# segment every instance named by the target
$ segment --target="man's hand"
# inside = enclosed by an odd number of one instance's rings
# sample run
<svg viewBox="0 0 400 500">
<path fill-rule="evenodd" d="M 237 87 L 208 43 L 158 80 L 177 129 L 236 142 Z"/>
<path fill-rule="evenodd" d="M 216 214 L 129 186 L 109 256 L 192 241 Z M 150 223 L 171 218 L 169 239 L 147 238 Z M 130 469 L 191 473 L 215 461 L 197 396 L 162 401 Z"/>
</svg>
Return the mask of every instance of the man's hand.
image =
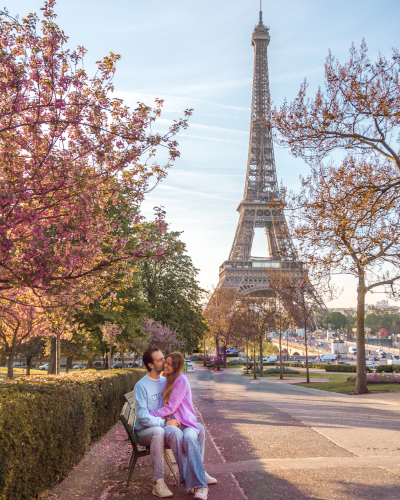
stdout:
<svg viewBox="0 0 400 500">
<path fill-rule="evenodd" d="M 180 426 L 180 422 L 179 421 L 175 419 L 170 419 L 172 420 L 167 420 L 165 424 L 165 426 L 174 426 L 178 427 Z"/>
</svg>

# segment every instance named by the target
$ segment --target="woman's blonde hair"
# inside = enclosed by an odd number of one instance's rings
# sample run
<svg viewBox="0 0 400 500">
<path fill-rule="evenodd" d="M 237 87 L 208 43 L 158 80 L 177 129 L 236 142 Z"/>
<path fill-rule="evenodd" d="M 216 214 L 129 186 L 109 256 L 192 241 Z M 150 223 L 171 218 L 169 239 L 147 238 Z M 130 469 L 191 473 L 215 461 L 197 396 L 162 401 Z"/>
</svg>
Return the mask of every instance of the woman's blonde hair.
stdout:
<svg viewBox="0 0 400 500">
<path fill-rule="evenodd" d="M 183 355 L 179 352 L 174 352 L 167 355 L 165 359 L 171 358 L 172 363 L 173 373 L 169 375 L 165 374 L 166 378 L 166 385 L 163 392 L 163 400 L 164 404 L 167 404 L 170 398 L 172 390 L 173 385 L 175 381 L 183 372 L 184 366 L 185 361 Z"/>
</svg>

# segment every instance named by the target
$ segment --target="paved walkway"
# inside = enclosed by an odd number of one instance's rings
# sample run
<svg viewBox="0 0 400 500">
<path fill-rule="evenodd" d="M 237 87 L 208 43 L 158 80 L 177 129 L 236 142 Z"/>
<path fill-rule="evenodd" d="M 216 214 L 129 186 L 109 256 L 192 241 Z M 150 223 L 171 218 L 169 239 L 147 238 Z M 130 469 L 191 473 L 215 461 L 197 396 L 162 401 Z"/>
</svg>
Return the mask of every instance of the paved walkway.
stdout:
<svg viewBox="0 0 400 500">
<path fill-rule="evenodd" d="M 372 398 L 342 395 L 275 382 L 268 378 L 255 382 L 239 373 L 228 370 L 221 373 L 214 373 L 197 366 L 194 372 L 188 374 L 199 418 L 206 426 L 207 440 L 205 463 L 208 472 L 218 478 L 219 484 L 210 487 L 209 500 L 252 500 L 400 500 L 400 406 L 397 401 L 377 401 Z M 100 441 L 66 479 L 52 490 L 51 496 L 43 497 L 55 500 L 145 500 L 153 498 L 149 482 L 151 472 L 148 457 L 139 460 L 132 484 L 127 491 L 124 484 L 127 476 L 126 468 L 129 457 L 129 446 L 122 427 L 118 424 Z M 183 490 L 174 486 L 171 477 L 166 476 L 176 499 L 186 498 Z"/>
</svg>

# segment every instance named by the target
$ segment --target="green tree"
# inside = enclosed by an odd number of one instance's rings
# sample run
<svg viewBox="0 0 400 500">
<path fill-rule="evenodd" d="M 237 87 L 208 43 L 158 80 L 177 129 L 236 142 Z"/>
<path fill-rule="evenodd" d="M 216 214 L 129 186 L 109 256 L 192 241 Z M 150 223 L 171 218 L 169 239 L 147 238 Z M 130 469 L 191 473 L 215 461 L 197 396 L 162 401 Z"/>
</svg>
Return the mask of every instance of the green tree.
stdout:
<svg viewBox="0 0 400 500">
<path fill-rule="evenodd" d="M 323 324 L 326 326 L 331 325 L 335 329 L 345 329 L 347 325 L 347 320 L 346 315 L 338 311 L 336 311 L 329 313 L 323 320 Z"/>
<path fill-rule="evenodd" d="M 396 313 L 396 312 L 385 309 L 372 308 L 368 312 L 365 317 L 365 325 L 369 328 L 375 333 L 381 328 L 384 328 L 390 331 L 391 327 L 400 326 L 400 314 Z"/>
<path fill-rule="evenodd" d="M 201 302 L 204 291 L 196 279 L 199 270 L 194 267 L 191 257 L 186 253 L 186 245 L 179 239 L 181 232 L 167 232 L 159 236 L 159 247 L 164 249 L 167 257 L 158 259 L 154 258 L 144 259 L 138 263 L 139 277 L 144 296 L 151 309 L 149 316 L 156 321 L 178 332 L 184 351 L 190 352 L 197 347 L 204 334 L 207 330 L 207 326 L 203 316 Z M 150 224 L 149 231 L 153 231 Z"/>
</svg>

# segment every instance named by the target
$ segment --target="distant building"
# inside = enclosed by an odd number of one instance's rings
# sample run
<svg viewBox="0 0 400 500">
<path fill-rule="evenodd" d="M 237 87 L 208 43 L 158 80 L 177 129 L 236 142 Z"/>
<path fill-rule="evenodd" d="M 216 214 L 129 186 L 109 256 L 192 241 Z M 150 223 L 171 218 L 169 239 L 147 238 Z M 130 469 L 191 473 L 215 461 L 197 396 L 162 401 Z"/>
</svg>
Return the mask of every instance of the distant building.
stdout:
<svg viewBox="0 0 400 500">
<path fill-rule="evenodd" d="M 383 300 L 377 302 L 376 305 L 377 308 L 388 308 L 389 306 L 388 300 L 387 299 L 383 299 Z"/>
</svg>

